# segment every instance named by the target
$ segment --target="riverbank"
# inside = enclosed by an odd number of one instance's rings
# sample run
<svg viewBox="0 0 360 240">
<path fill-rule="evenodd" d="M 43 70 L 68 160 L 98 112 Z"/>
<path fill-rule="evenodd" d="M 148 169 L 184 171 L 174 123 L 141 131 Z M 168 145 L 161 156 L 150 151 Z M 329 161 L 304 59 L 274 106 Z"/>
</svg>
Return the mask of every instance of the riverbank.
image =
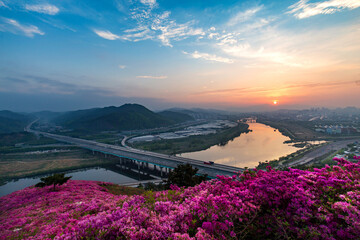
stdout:
<svg viewBox="0 0 360 240">
<path fill-rule="evenodd" d="M 324 144 L 315 145 L 311 145 L 297 151 L 293 153 L 283 156 L 278 159 L 268 161 L 260 162 L 258 166 L 255 168 L 260 169 L 266 169 L 267 166 L 271 166 L 273 168 L 279 168 L 277 169 L 285 168 L 289 164 L 304 157 L 307 154 L 327 144 L 328 143 L 322 143 Z"/>
<path fill-rule="evenodd" d="M 197 136 L 192 136 L 185 138 L 176 139 L 168 140 L 164 140 L 149 142 L 142 142 L 134 143 L 130 145 L 131 147 L 149 151 L 157 152 L 167 154 L 176 154 L 199 151 L 207 149 L 212 146 L 217 145 L 226 145 L 228 141 L 230 141 L 235 138 L 239 136 L 243 133 L 249 132 L 249 124 L 239 123 L 234 127 L 223 129 L 214 134 L 203 135 Z"/>
<path fill-rule="evenodd" d="M 273 121 L 258 119 L 257 122 L 267 125 L 276 129 L 284 135 L 290 138 L 292 142 L 307 141 L 320 140 L 324 140 L 324 136 L 300 125 L 294 122 L 290 122 L 278 121 L 277 122 Z"/>
<path fill-rule="evenodd" d="M 264 169 L 268 165 L 278 169 L 297 168 L 301 169 L 312 168 L 320 168 L 326 165 L 332 165 L 335 163 L 332 160 L 335 155 L 341 152 L 347 145 L 360 140 L 360 139 L 350 139 L 344 140 L 324 143 L 317 145 L 311 145 L 305 148 L 306 149 L 301 149 L 296 152 L 280 158 L 276 160 L 261 162 L 257 168 Z"/>
<path fill-rule="evenodd" d="M 312 129 L 308 127 L 308 123 L 303 121 L 274 121 L 261 119 L 257 119 L 257 122 L 270 126 L 277 129 L 280 132 L 291 139 L 288 143 L 294 142 L 311 141 L 322 141 L 320 140 L 329 141 L 334 141 L 347 140 L 356 139 L 360 137 L 359 135 L 329 135 L 324 133 L 318 132 L 313 131 Z"/>
</svg>

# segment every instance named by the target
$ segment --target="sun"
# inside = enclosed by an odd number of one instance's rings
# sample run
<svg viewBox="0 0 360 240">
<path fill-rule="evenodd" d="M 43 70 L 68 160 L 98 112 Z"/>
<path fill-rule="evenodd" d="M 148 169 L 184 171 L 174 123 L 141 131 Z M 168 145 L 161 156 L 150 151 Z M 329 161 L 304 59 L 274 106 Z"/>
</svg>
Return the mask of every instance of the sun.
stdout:
<svg viewBox="0 0 360 240">
<path fill-rule="evenodd" d="M 278 100 L 274 100 L 273 103 L 275 105 L 279 104 L 278 103 Z"/>
</svg>

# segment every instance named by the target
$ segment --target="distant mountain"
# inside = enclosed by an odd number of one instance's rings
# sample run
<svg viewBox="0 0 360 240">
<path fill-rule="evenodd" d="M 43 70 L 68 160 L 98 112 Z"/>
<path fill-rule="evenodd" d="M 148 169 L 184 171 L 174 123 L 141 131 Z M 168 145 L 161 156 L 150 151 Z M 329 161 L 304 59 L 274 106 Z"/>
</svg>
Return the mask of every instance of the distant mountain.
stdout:
<svg viewBox="0 0 360 240">
<path fill-rule="evenodd" d="M 43 120 L 51 120 L 61 115 L 63 113 L 58 112 L 46 111 L 42 111 L 38 112 L 35 112 L 31 114 Z"/>
<path fill-rule="evenodd" d="M 11 111 L 3 110 L 5 111 L 0 111 L 0 133 L 6 133 L 19 132 L 23 131 L 24 127 L 34 119 L 30 116 L 12 112 Z"/>
<path fill-rule="evenodd" d="M 168 119 L 173 121 L 175 123 L 179 123 L 194 120 L 194 118 L 188 114 L 177 112 L 167 110 L 165 111 L 159 112 L 158 114 Z"/>
<path fill-rule="evenodd" d="M 213 119 L 211 120 L 218 119 L 227 119 L 227 117 L 229 113 L 225 111 L 210 109 L 205 109 L 195 108 L 191 109 L 177 108 L 171 108 L 166 111 L 169 111 L 184 114 L 191 116 L 194 119 Z"/>
<path fill-rule="evenodd" d="M 160 114 L 155 113 L 141 105 L 135 104 L 126 104 L 119 107 L 110 106 L 110 107 L 89 109 L 69 112 L 63 114 L 55 118 L 54 122 L 59 125 L 69 128 L 78 130 L 95 131 L 118 131 L 127 130 L 144 129 L 168 126 L 183 120 L 181 118 L 185 119 L 185 116 L 170 113 Z"/>
</svg>

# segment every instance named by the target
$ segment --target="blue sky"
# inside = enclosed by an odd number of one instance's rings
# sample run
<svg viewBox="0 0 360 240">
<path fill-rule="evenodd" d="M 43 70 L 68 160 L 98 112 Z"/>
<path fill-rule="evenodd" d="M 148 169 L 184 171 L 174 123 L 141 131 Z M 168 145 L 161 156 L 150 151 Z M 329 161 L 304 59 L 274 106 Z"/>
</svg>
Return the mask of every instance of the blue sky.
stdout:
<svg viewBox="0 0 360 240">
<path fill-rule="evenodd" d="M 76 1 L 68 0 L 46 1 L 34 1 L 0 0 L 0 108 L 21 111 L 53 110 L 58 111 L 122 104 L 128 102 L 137 102 L 156 110 L 174 106 L 183 107 L 238 108 L 270 104 L 276 99 L 282 107 L 293 108 L 315 106 L 339 107 L 350 105 L 360 107 L 360 47 L 360 4 L 359 0 L 291 1 L 206 1 L 150 0 Z"/>
</svg>

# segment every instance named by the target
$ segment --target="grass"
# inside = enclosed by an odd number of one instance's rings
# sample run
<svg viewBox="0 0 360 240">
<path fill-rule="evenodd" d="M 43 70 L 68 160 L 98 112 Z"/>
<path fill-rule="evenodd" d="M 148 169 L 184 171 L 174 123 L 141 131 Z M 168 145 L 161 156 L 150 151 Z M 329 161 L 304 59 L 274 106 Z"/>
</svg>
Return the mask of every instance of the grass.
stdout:
<svg viewBox="0 0 360 240">
<path fill-rule="evenodd" d="M 112 144 L 116 144 L 120 143 L 123 137 L 118 134 L 114 132 L 100 132 L 100 133 L 85 131 L 75 130 L 73 131 L 67 132 L 55 133 L 58 134 L 68 136 L 76 138 L 86 139 L 89 140 L 93 140 L 98 142 Z"/>
<path fill-rule="evenodd" d="M 144 189 L 122 186 L 114 184 L 101 184 L 99 185 L 105 188 L 111 193 L 115 195 L 126 195 L 130 196 L 135 195 L 141 195 L 146 192 L 145 191 Z"/>
<path fill-rule="evenodd" d="M 16 133 L 0 134 L 0 149 L 1 151 L 1 147 L 14 147 L 15 145 L 20 143 L 24 145 L 30 146 L 35 145 L 39 145 L 52 144 L 59 143 L 58 141 L 48 138 L 41 136 L 37 136 L 31 133 L 23 132 L 20 132 Z"/>
<path fill-rule="evenodd" d="M 248 132 L 248 125 L 246 124 L 239 123 L 239 125 L 235 127 L 223 129 L 214 134 L 205 135 L 197 136 L 192 136 L 185 138 L 168 140 L 164 140 L 149 142 L 144 142 L 134 143 L 130 146 L 137 148 L 149 151 L 157 152 L 167 154 L 176 154 L 204 150 L 214 145 L 226 145 L 228 141 L 232 140 L 236 137 L 240 136 L 241 133 Z"/>
</svg>

